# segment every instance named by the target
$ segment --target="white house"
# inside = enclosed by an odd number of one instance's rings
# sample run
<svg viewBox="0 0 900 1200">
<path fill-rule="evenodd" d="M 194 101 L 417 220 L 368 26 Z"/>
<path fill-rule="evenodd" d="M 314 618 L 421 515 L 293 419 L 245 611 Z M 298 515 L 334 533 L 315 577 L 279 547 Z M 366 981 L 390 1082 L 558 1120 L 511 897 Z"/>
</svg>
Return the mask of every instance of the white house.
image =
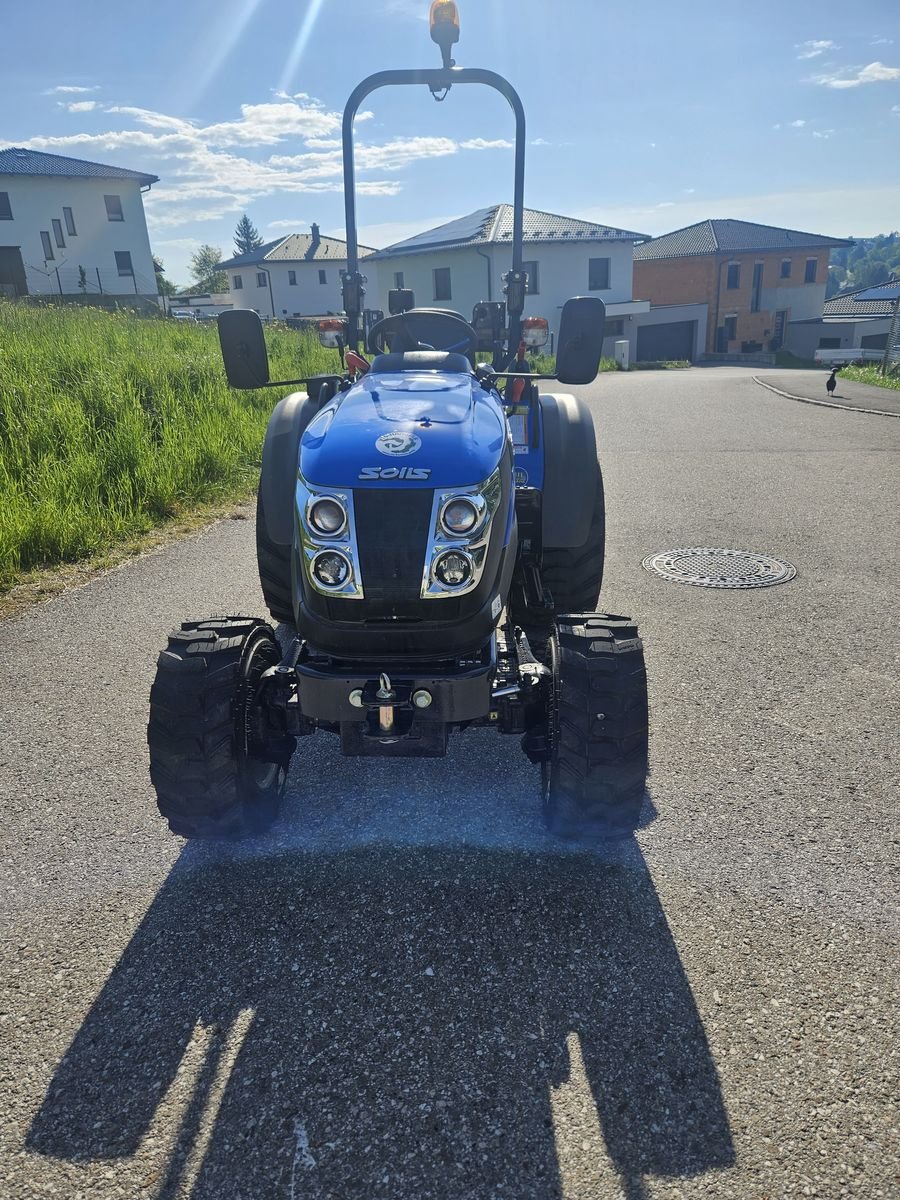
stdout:
<svg viewBox="0 0 900 1200">
<path fill-rule="evenodd" d="M 895 298 L 898 280 L 873 287 L 855 289 L 836 294 L 824 302 L 823 314 L 810 319 L 793 321 L 788 324 L 784 346 L 800 358 L 812 360 L 816 349 L 854 349 L 885 350 L 890 338 L 895 312 Z"/>
<path fill-rule="evenodd" d="M 502 276 L 511 269 L 513 207 L 499 203 L 376 252 L 367 260 L 364 272 L 368 277 L 366 306 L 388 310 L 388 290 L 395 288 L 412 289 L 418 306 L 448 307 L 470 320 L 474 305 L 482 301 L 504 300 Z M 649 311 L 649 302 L 632 300 L 632 263 L 634 243 L 644 240 L 647 235 L 526 208 L 524 216 L 525 267 L 530 279 L 525 315 L 546 317 L 554 335 L 558 330 L 563 303 L 574 295 L 597 295 L 605 301 L 607 319 L 605 352 L 611 353 L 612 342 L 621 335 L 627 317 Z M 377 267 L 377 279 L 373 280 L 373 267 Z"/>
<path fill-rule="evenodd" d="M 231 300 L 234 308 L 253 309 L 262 316 L 288 319 L 342 313 L 342 275 L 347 269 L 347 247 L 345 241 L 321 235 L 318 224 L 312 224 L 310 234 L 291 234 L 262 245 L 249 253 L 239 255 L 221 263 L 219 269 L 228 273 Z M 362 269 L 366 275 L 371 248 L 359 247 L 360 257 L 367 263 Z"/>
<path fill-rule="evenodd" d="M 141 195 L 159 180 L 155 175 L 16 147 L 0 150 L 0 295 L 54 294 L 63 296 L 134 295 L 157 300 L 157 287 Z"/>
</svg>

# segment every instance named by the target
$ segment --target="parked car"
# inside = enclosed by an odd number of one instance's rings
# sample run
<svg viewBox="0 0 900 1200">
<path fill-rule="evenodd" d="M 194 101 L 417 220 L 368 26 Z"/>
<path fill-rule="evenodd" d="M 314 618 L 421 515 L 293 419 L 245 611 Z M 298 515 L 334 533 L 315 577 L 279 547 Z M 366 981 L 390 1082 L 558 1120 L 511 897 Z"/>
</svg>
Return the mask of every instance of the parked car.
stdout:
<svg viewBox="0 0 900 1200">
<path fill-rule="evenodd" d="M 818 364 L 830 367 L 841 367 L 852 364 L 856 365 L 868 362 L 881 362 L 885 351 L 877 349 L 846 348 L 844 349 L 817 349 L 814 354 L 814 361 Z"/>
<path fill-rule="evenodd" d="M 198 316 L 194 310 L 188 309 L 175 309 L 171 311 L 170 316 L 177 321 L 181 321 L 198 322 Z"/>
</svg>

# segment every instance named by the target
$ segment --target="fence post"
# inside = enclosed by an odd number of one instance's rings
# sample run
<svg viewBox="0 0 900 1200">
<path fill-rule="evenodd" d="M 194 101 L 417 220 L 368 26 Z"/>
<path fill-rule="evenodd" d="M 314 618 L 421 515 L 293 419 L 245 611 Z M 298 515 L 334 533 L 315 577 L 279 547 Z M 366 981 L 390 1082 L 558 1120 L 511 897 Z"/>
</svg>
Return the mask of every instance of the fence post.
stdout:
<svg viewBox="0 0 900 1200">
<path fill-rule="evenodd" d="M 63 296 L 63 291 L 60 278 L 58 266 L 55 270 L 56 277 L 60 296 Z"/>
<path fill-rule="evenodd" d="M 103 292 L 102 284 L 99 266 L 96 270 L 99 292 L 102 296 Z"/>
</svg>

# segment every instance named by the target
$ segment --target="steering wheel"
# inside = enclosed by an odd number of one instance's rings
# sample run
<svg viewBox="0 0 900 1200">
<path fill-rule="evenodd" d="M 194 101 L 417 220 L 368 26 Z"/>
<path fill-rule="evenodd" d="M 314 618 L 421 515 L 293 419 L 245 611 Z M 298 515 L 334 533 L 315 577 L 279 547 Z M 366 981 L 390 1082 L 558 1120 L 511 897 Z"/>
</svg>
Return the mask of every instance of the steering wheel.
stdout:
<svg viewBox="0 0 900 1200">
<path fill-rule="evenodd" d="M 477 336 L 472 326 L 461 317 L 453 313 L 436 309 L 419 309 L 383 318 L 371 327 L 368 339 L 368 348 L 370 352 L 379 354 L 389 352 L 400 353 L 428 349 L 461 353 L 472 361 L 477 351 Z"/>
</svg>

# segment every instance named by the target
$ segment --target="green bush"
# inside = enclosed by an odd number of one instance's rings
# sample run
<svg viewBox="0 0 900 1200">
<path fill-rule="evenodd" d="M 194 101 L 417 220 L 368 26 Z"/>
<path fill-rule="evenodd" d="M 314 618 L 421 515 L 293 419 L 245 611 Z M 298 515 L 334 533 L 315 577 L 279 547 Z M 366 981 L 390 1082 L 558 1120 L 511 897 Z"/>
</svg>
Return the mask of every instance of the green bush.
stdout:
<svg viewBox="0 0 900 1200">
<path fill-rule="evenodd" d="M 900 390 L 900 369 L 896 366 L 885 377 L 881 373 L 880 365 L 875 364 L 870 365 L 848 366 L 841 369 L 839 373 L 839 378 L 896 390 Z"/>
<path fill-rule="evenodd" d="M 276 391 L 234 392 L 226 384 L 215 326 L 150 319 L 82 307 L 35 307 L 0 300 L 0 587 L 8 588 L 25 569 L 80 559 L 123 538 L 140 533 L 191 506 L 244 493 L 254 484 L 267 419 L 280 394 Z M 314 334 L 274 327 L 267 331 L 273 378 L 300 378 L 336 367 L 336 355 L 321 348 Z"/>
</svg>

